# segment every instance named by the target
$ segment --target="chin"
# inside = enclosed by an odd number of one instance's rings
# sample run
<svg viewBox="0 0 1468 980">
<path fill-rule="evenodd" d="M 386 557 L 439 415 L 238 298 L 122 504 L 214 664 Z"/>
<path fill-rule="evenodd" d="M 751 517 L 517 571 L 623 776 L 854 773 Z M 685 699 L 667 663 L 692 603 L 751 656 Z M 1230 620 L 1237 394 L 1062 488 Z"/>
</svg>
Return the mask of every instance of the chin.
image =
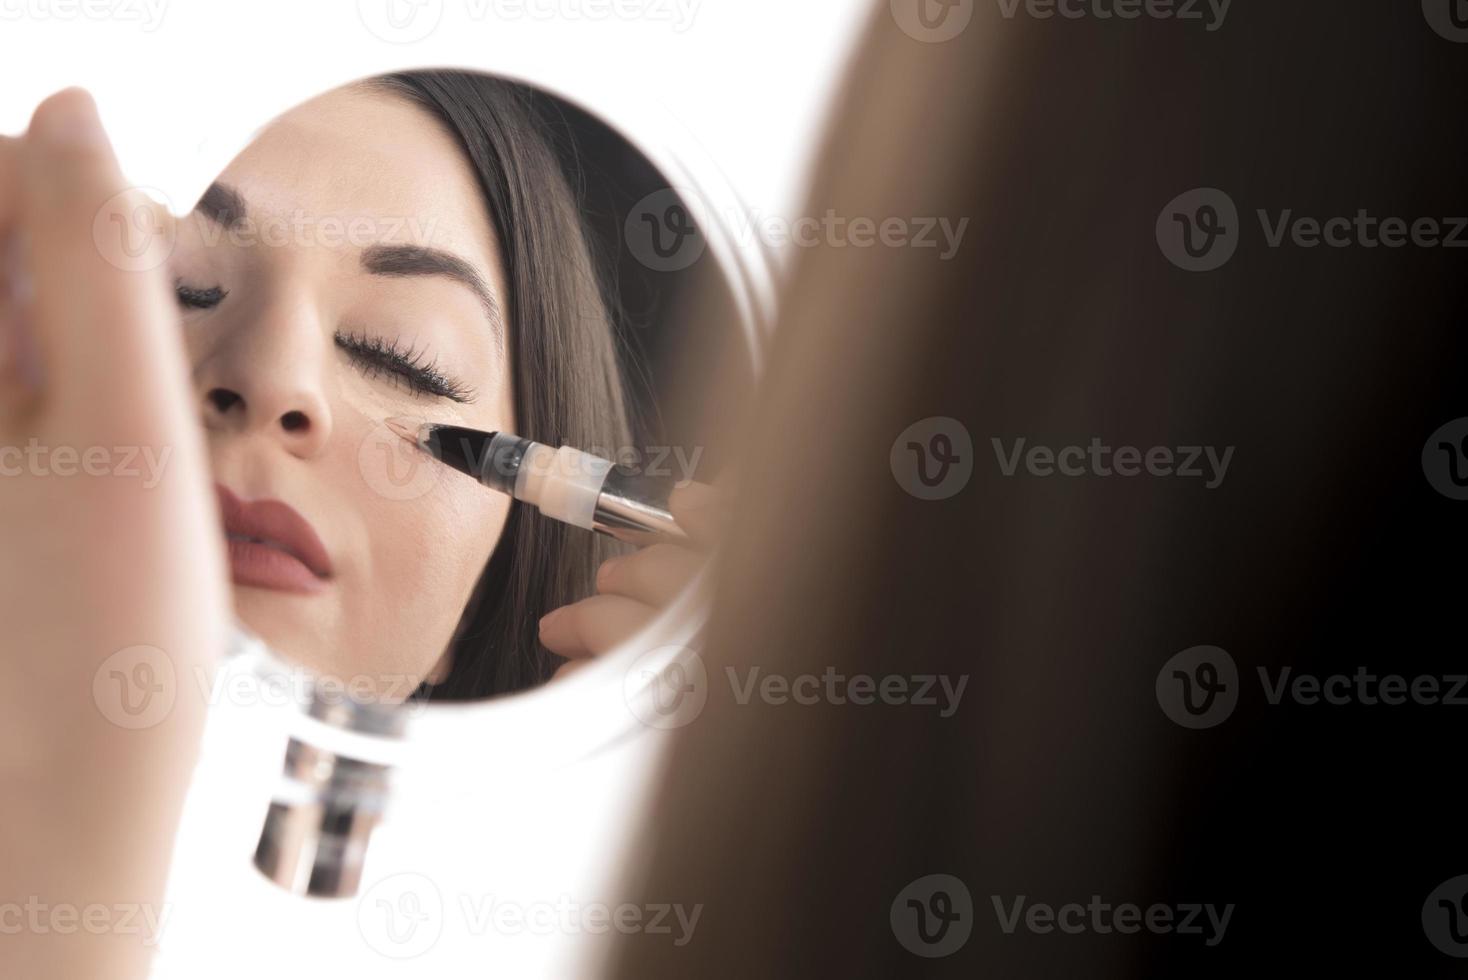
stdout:
<svg viewBox="0 0 1468 980">
<path fill-rule="evenodd" d="M 342 629 L 335 618 L 336 610 L 314 597 L 237 584 L 233 588 L 235 614 L 241 622 L 285 661 L 341 683 L 354 697 L 390 702 L 404 701 L 426 678 L 437 659 L 430 659 L 422 665 L 407 665 L 392 651 L 402 647 L 389 647 L 379 662 L 362 638 Z"/>
<path fill-rule="evenodd" d="M 235 583 L 232 587 L 234 611 L 239 620 L 282 658 L 320 673 L 338 673 L 349 664 L 337 662 L 319 602 L 313 602 L 314 597 Z"/>
</svg>

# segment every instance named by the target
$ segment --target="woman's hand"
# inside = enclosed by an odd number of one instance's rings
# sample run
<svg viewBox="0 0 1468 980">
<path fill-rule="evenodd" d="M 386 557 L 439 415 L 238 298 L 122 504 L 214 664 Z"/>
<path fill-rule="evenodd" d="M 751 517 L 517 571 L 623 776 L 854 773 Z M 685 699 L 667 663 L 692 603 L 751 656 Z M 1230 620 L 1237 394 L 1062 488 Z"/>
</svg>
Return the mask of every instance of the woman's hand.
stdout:
<svg viewBox="0 0 1468 980">
<path fill-rule="evenodd" d="M 656 543 L 629 554 L 616 556 L 601 563 L 596 580 L 598 595 L 556 609 L 540 620 L 540 640 L 546 648 L 570 660 L 557 671 L 557 677 L 612 649 L 651 623 L 699 573 L 716 543 L 724 521 L 722 495 L 711 486 L 692 482 L 674 489 L 668 504 L 673 517 L 689 536 L 684 544 Z"/>
<path fill-rule="evenodd" d="M 228 635 L 228 597 L 223 550 L 174 302 L 162 266 L 167 250 L 145 236 L 167 234 L 171 216 L 125 184 L 88 94 L 70 89 L 43 102 L 24 137 L 0 139 L 0 254 L 12 259 L 0 276 L 0 656 L 5 673 L 0 686 L 0 830 L 8 844 L 0 857 L 0 879 L 13 900 L 39 903 L 24 932 L 0 942 L 0 977 L 142 977 L 152 950 L 134 924 L 159 914 L 172 840 L 203 722 L 211 666 Z M 53 928 L 46 924 L 79 921 L 97 906 L 138 913 L 104 928 Z"/>
</svg>

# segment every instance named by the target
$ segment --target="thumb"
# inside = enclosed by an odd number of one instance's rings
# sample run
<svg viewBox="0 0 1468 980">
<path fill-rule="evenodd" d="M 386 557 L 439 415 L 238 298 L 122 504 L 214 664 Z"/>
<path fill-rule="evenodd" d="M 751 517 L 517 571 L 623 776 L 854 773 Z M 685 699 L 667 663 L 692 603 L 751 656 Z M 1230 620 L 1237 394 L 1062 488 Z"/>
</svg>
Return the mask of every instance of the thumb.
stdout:
<svg viewBox="0 0 1468 980">
<path fill-rule="evenodd" d="M 155 406 L 180 383 L 166 381 L 163 371 L 186 378 L 178 337 L 168 333 L 177 319 L 167 292 L 163 268 L 173 245 L 172 224 L 165 210 L 125 183 L 90 94 L 70 88 L 48 98 L 37 108 L 23 142 L 20 219 L 33 289 L 31 317 L 45 400 L 67 405 L 99 404 L 124 413 L 137 407 Z"/>
</svg>

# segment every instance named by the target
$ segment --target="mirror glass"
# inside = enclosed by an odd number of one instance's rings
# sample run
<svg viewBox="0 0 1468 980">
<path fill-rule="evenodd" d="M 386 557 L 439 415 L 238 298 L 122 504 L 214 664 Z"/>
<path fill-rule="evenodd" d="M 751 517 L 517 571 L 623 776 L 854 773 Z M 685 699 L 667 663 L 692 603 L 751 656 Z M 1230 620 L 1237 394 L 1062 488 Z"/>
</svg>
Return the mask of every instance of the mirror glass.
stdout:
<svg viewBox="0 0 1468 980">
<path fill-rule="evenodd" d="M 627 484 L 655 501 L 674 487 L 670 510 L 717 515 L 727 501 L 717 484 L 726 461 L 718 430 L 750 393 L 754 372 L 744 288 L 710 245 L 717 209 L 695 200 L 615 127 L 564 99 L 517 81 L 461 70 L 421 70 L 360 80 L 306 101 L 265 124 L 178 223 L 168 269 L 177 294 L 228 542 L 236 618 L 280 656 L 370 701 L 461 702 L 503 697 L 557 680 L 647 634 L 676 602 L 688 616 L 687 592 L 717 545 L 716 521 L 693 537 L 625 540 L 558 520 L 544 511 L 445 465 L 386 424 L 391 418 L 516 435 L 554 449 L 567 446 L 617 464 Z"/>
</svg>

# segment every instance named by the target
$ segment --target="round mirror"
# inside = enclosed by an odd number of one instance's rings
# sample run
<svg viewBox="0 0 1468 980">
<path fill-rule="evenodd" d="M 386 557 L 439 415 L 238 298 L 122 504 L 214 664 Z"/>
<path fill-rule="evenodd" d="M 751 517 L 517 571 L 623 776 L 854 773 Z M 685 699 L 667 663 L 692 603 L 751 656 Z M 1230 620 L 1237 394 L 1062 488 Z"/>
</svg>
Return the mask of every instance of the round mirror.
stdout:
<svg viewBox="0 0 1468 980">
<path fill-rule="evenodd" d="M 426 69 L 364 79 L 309 100 L 263 126 L 180 220 L 169 261 L 210 444 L 239 621 L 283 659 L 363 700 L 414 705 L 460 703 L 520 694 L 568 674 L 687 641 L 700 619 L 696 585 L 713 541 L 707 536 L 597 533 L 552 497 L 610 495 L 611 479 L 621 476 L 635 500 L 671 511 L 690 493 L 695 509 L 720 503 L 711 486 L 726 463 L 717 428 L 751 391 L 768 300 L 764 257 L 720 221 L 735 205 L 706 171 L 695 178 L 675 143 L 645 148 L 572 101 L 516 80 L 463 71 Z M 403 423 L 506 436 L 571 455 L 569 488 L 548 482 L 540 500 L 486 477 L 487 456 L 456 467 L 401 431 Z M 591 485 L 602 460 L 617 466 L 603 487 Z"/>
<path fill-rule="evenodd" d="M 521 80 L 458 70 L 417 70 L 358 80 L 301 103 L 260 127 L 178 222 L 169 261 L 204 419 L 228 547 L 240 645 L 230 678 L 296 694 L 254 863 L 274 882 L 305 894 L 342 897 L 356 892 L 368 844 L 396 793 L 439 799 L 449 790 L 436 765 L 471 744 L 516 747 L 478 759 L 476 773 L 560 766 L 629 736 L 682 725 L 702 704 L 698 635 L 704 621 L 709 559 L 717 547 L 728 422 L 752 392 L 770 312 L 772 274 L 759 241 L 740 235 L 740 203 L 696 144 L 639 97 L 621 102 L 623 121 Z M 510 438 L 521 475 L 505 477 L 501 439 Z M 541 455 L 573 466 L 530 469 Z"/>
</svg>

